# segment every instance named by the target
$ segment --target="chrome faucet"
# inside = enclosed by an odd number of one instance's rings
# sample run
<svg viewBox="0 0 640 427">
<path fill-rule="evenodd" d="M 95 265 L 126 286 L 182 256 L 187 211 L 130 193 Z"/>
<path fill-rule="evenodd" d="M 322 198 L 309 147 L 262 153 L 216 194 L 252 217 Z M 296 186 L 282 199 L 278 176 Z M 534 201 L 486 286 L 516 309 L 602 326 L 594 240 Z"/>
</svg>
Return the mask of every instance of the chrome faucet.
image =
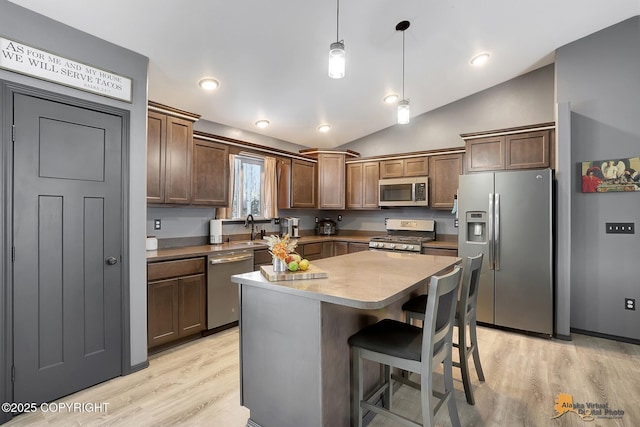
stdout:
<svg viewBox="0 0 640 427">
<path fill-rule="evenodd" d="M 255 237 L 254 226 L 254 219 L 251 213 L 246 217 L 245 221 L 245 225 L 244 223 L 245 228 L 248 227 L 249 227 L 249 222 L 251 225 L 250 236 L 250 240 L 253 241 Z"/>
</svg>

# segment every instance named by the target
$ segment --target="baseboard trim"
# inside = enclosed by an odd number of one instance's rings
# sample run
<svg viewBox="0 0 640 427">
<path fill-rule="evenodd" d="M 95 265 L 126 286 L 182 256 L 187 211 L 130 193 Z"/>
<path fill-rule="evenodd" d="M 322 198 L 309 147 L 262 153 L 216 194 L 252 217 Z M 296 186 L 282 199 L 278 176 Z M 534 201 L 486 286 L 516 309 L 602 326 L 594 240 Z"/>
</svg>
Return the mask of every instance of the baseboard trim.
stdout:
<svg viewBox="0 0 640 427">
<path fill-rule="evenodd" d="M 128 375 L 139 371 L 147 368 L 148 366 L 149 368 L 149 364 L 148 360 L 145 360 L 144 362 L 134 365 L 131 366 L 129 372 L 126 374 Z"/>
<path fill-rule="evenodd" d="M 575 328 L 570 328 L 571 332 L 595 337 L 633 344 L 640 345 L 640 340 L 631 338 L 613 335 L 607 334 Z"/>
</svg>

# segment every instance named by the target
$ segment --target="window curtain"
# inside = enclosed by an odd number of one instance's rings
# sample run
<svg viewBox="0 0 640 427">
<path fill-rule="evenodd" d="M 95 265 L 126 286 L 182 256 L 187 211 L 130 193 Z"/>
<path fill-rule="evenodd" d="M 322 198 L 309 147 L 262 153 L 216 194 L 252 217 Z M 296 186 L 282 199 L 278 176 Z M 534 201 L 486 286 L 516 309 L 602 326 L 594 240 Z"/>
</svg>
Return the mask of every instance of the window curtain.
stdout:
<svg viewBox="0 0 640 427">
<path fill-rule="evenodd" d="M 228 207 L 222 207 L 216 209 L 216 219 L 232 219 L 232 208 L 234 201 L 233 199 L 234 195 L 235 164 L 236 154 L 229 154 L 229 187 L 228 191 L 229 197 L 229 203 Z"/>
<path fill-rule="evenodd" d="M 263 217 L 269 219 L 278 217 L 277 200 L 277 187 L 276 164 L 276 158 L 272 157 L 265 157 L 264 164 L 264 175 L 261 198 L 263 202 Z"/>
</svg>

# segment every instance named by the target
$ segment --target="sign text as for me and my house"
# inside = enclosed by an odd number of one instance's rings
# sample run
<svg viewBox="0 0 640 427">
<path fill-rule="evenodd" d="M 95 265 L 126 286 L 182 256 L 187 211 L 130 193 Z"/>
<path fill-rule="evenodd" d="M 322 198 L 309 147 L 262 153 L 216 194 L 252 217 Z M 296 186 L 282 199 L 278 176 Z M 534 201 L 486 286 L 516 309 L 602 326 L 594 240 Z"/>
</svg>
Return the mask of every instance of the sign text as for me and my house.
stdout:
<svg viewBox="0 0 640 427">
<path fill-rule="evenodd" d="M 0 67 L 9 70 L 105 96 L 129 102 L 132 100 L 132 79 L 90 66 L 14 41 L 0 37 Z"/>
</svg>

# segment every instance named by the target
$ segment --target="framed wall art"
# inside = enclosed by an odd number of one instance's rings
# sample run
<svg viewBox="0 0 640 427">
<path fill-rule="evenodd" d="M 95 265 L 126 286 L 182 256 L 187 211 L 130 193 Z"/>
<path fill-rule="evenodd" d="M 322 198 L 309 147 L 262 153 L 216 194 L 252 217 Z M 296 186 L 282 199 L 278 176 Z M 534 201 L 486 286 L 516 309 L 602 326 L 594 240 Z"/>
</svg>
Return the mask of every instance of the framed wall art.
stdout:
<svg viewBox="0 0 640 427">
<path fill-rule="evenodd" d="M 640 157 L 632 157 L 634 158 L 599 160 L 595 161 L 582 162 L 582 193 L 588 193 L 621 192 L 631 192 L 640 191 Z"/>
</svg>

